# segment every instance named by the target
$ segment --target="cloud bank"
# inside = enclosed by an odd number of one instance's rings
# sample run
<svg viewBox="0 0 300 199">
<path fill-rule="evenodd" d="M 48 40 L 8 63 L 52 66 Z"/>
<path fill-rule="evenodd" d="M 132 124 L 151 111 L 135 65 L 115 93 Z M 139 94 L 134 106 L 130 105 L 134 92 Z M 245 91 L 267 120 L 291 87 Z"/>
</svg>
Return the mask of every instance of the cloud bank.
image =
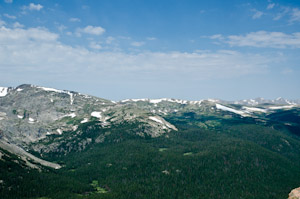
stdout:
<svg viewBox="0 0 300 199">
<path fill-rule="evenodd" d="M 0 30 L 0 49 L 0 78 L 4 81 L 9 82 L 13 82 L 16 78 L 23 82 L 31 82 L 35 77 L 39 79 L 63 79 L 67 81 L 78 78 L 88 81 L 99 81 L 106 77 L 124 78 L 157 79 L 164 79 L 165 76 L 177 78 L 204 79 L 227 78 L 251 74 L 263 73 L 268 69 L 268 65 L 274 60 L 270 57 L 254 54 L 245 54 L 234 51 L 218 51 L 212 52 L 208 51 L 190 52 L 146 52 L 132 53 L 120 51 L 121 52 L 114 52 L 98 51 L 102 47 L 96 43 L 91 43 L 92 47 L 97 51 L 87 49 L 83 47 L 75 47 L 64 44 L 59 41 L 59 35 L 44 28 L 9 28 L 2 26 Z M 100 79 L 92 79 L 97 76 Z"/>
<path fill-rule="evenodd" d="M 96 35 L 98 36 L 103 34 L 105 31 L 105 29 L 99 26 L 93 26 L 89 25 L 89 26 L 84 27 L 86 28 L 81 28 L 77 29 L 77 34 L 83 33 L 87 34 Z"/>
<path fill-rule="evenodd" d="M 26 10 L 35 11 L 33 10 L 38 11 L 39 11 L 44 7 L 40 4 L 37 4 L 31 3 L 27 6 L 24 6 L 23 9 Z"/>
<path fill-rule="evenodd" d="M 245 46 L 263 48 L 300 48 L 300 32 L 296 32 L 291 34 L 287 34 L 282 32 L 272 32 L 262 31 L 258 31 L 256 32 L 252 32 L 245 35 L 231 35 L 226 37 L 221 35 L 213 35 L 209 37 L 212 39 L 216 39 L 220 41 L 228 44 L 232 46 L 237 46 L 241 47 Z"/>
</svg>

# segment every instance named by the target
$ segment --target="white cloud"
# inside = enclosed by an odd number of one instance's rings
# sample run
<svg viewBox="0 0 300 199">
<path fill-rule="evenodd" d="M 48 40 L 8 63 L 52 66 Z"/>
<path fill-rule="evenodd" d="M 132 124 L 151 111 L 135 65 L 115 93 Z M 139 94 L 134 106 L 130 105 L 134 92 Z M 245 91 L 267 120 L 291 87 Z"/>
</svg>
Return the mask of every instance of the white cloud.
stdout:
<svg viewBox="0 0 300 199">
<path fill-rule="evenodd" d="M 91 26 L 89 25 L 82 29 L 81 28 L 77 29 L 76 33 L 77 33 L 78 36 L 82 35 L 79 33 L 83 33 L 95 35 L 102 35 L 105 31 L 105 29 L 99 26 Z"/>
<path fill-rule="evenodd" d="M 78 18 L 70 18 L 69 21 L 72 22 L 79 22 L 82 21 Z"/>
<path fill-rule="evenodd" d="M 276 48 L 300 48 L 300 32 L 298 32 L 290 34 L 286 34 L 282 32 L 275 32 L 259 31 L 257 32 L 252 32 L 245 35 L 231 35 L 222 40 L 218 38 L 219 40 L 229 44 L 232 46 L 245 46 L 255 47 Z"/>
<path fill-rule="evenodd" d="M 67 27 L 61 24 L 57 26 L 57 29 L 61 32 L 62 32 L 67 29 Z"/>
<path fill-rule="evenodd" d="M 140 42 L 134 41 L 136 42 L 132 42 L 130 45 L 137 47 L 140 47 L 144 45 L 146 43 L 144 42 Z"/>
<path fill-rule="evenodd" d="M 270 3 L 269 5 L 268 3 L 267 9 L 269 10 L 274 8 L 275 4 L 276 3 Z"/>
<path fill-rule="evenodd" d="M 276 13 L 275 17 L 272 19 L 276 21 L 277 20 L 281 19 L 282 18 L 290 12 L 290 8 L 289 7 L 285 7 L 281 6 L 279 10 L 281 10 L 277 13 Z"/>
<path fill-rule="evenodd" d="M 91 44 L 89 46 L 90 48 L 98 50 L 102 48 L 102 46 L 100 44 L 93 41 L 89 43 Z"/>
<path fill-rule="evenodd" d="M 296 22 L 300 22 L 300 9 L 298 8 L 288 7 L 284 6 L 280 6 L 279 10 L 275 15 L 273 18 L 273 20 L 277 20 L 281 19 L 285 17 L 287 17 L 287 21 L 289 22 L 289 26 L 290 25 Z"/>
<path fill-rule="evenodd" d="M 19 23 L 20 22 L 15 22 L 13 25 L 14 28 L 23 28 L 25 26 Z"/>
<path fill-rule="evenodd" d="M 28 44 L 36 42 L 47 42 L 45 43 L 57 41 L 58 37 L 59 37 L 57 34 L 49 32 L 47 29 L 38 27 L 39 28 L 19 29 L 21 28 L 13 29 L 5 27 L 1 27 L 0 30 L 0 38 L 1 42 L 9 45 L 12 44 L 16 45 L 16 42 L 20 42 L 20 45 L 24 44 Z"/>
<path fill-rule="evenodd" d="M 2 15 L 10 19 L 16 19 L 16 16 L 10 15 L 5 13 L 5 14 Z"/>
<path fill-rule="evenodd" d="M 223 36 L 220 34 L 216 34 L 209 37 L 211 39 L 223 39 Z"/>
<path fill-rule="evenodd" d="M 23 9 L 26 10 L 35 11 L 33 10 L 39 11 L 44 7 L 40 4 L 37 4 L 31 3 L 27 6 L 24 6 Z"/>
<path fill-rule="evenodd" d="M 0 30 L 0 43 L 5 45 L 0 45 L 0 64 L 0 80 L 10 82 L 14 79 L 24 82 L 33 82 L 36 77 L 37 81 L 43 81 L 48 79 L 52 81 L 74 81 L 79 78 L 84 81 L 103 81 L 98 78 L 102 78 L 112 75 L 118 76 L 119 81 L 123 81 L 121 77 L 131 78 L 129 77 L 153 79 L 167 75 L 173 78 L 181 78 L 185 76 L 189 79 L 204 79 L 227 78 L 250 74 L 255 74 L 265 72 L 268 66 L 275 61 L 274 57 L 269 57 L 256 54 L 245 54 L 234 51 L 200 51 L 192 53 L 184 52 L 150 52 L 128 53 L 120 51 L 116 52 L 96 51 L 87 49 L 83 47 L 73 47 L 62 43 L 58 41 L 59 36 L 43 28 L 15 29 L 3 27 Z M 100 44 L 92 43 L 90 47 L 101 48 Z"/>
<path fill-rule="evenodd" d="M 146 39 L 150 41 L 153 41 L 158 39 L 154 37 L 153 37 L 147 37 Z"/>
<path fill-rule="evenodd" d="M 0 27 L 5 25 L 6 23 L 6 22 L 0 19 Z"/>
<path fill-rule="evenodd" d="M 273 20 L 277 21 L 277 20 L 281 19 L 283 15 L 280 13 L 278 13 L 274 18 L 273 16 Z"/>
<path fill-rule="evenodd" d="M 300 22 L 300 9 L 296 8 L 293 8 L 291 12 L 291 17 L 290 22 L 297 22 L 295 21 Z"/>
<path fill-rule="evenodd" d="M 261 17 L 264 13 L 255 9 L 250 10 L 255 13 L 253 14 L 252 18 L 254 19 L 257 19 Z"/>
<path fill-rule="evenodd" d="M 5 3 L 13 3 L 13 0 L 4 0 Z"/>
<path fill-rule="evenodd" d="M 109 44 L 111 44 L 114 40 L 115 42 L 115 38 L 110 36 L 106 38 L 106 43 Z"/>
</svg>

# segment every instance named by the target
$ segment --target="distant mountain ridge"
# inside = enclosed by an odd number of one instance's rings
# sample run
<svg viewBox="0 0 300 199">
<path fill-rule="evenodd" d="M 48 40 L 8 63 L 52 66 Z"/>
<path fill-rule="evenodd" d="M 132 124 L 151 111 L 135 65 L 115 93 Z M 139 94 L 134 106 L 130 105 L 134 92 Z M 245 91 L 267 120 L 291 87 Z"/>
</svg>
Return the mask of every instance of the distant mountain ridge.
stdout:
<svg viewBox="0 0 300 199">
<path fill-rule="evenodd" d="M 300 104 L 300 100 L 299 99 L 295 100 L 289 100 L 279 97 L 280 98 L 273 99 L 273 100 L 261 98 L 249 99 L 233 101 L 229 101 L 217 99 L 211 99 L 195 100 L 197 101 L 191 100 L 185 100 L 169 98 L 147 99 L 149 98 L 133 99 L 127 99 L 119 101 L 123 103 L 128 102 L 147 102 L 155 104 L 161 102 L 165 101 L 168 102 L 173 102 L 183 104 L 199 104 L 204 100 L 212 102 L 216 102 L 226 104 L 236 104 L 245 105 L 256 106 L 262 104 L 269 104 L 288 105 L 296 105 Z"/>
<path fill-rule="evenodd" d="M 126 99 L 118 101 L 120 102 L 130 102 L 147 101 L 151 103 L 158 103 L 163 101 L 174 102 L 184 104 L 198 104 L 205 100 L 213 102 L 217 102 L 227 104 L 234 104 L 249 105 L 256 106 L 262 104 L 269 104 L 290 105 L 295 105 L 300 104 L 300 99 L 294 99 L 292 100 L 279 97 L 275 99 L 266 99 L 259 97 L 252 99 L 247 99 L 231 101 L 228 101 L 220 99 L 213 99 L 191 100 L 186 100 L 170 98 L 165 98 L 151 99 L 147 98 L 135 99 Z M 68 93 L 74 92 L 74 91 L 61 90 L 53 88 L 42 87 L 29 84 L 22 84 L 22 85 L 15 87 L 17 88 L 11 87 L 0 87 L 0 97 L 3 97 L 13 90 L 21 90 L 23 86 L 24 87 L 33 87 L 42 88 L 49 91 L 53 91 L 57 92 Z M 87 96 L 89 95 L 84 95 Z"/>
</svg>

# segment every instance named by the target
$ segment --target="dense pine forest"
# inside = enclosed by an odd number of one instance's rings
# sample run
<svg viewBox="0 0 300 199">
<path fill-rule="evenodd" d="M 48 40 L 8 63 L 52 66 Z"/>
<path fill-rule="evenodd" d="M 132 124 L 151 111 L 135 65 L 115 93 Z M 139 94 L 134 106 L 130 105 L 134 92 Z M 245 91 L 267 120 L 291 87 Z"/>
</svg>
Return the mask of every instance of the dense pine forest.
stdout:
<svg viewBox="0 0 300 199">
<path fill-rule="evenodd" d="M 96 126 L 94 121 L 81 126 L 86 131 L 82 136 L 92 138 L 100 134 L 107 135 L 102 142 L 96 143 L 81 151 L 72 151 L 66 155 L 62 153 L 54 153 L 44 154 L 43 158 L 63 165 L 62 169 L 57 170 L 45 168 L 39 171 L 35 169 L 29 169 L 25 166 L 15 163 L 16 156 L 9 154 L 9 158 L 3 155 L 3 161 L 0 161 L 1 168 L 0 179 L 4 179 L 5 183 L 1 185 L 1 197 L 6 198 L 144 198 L 222 198 L 228 199 L 233 198 L 279 198 L 285 198 L 292 188 L 299 186 L 300 142 L 298 136 L 285 129 L 276 130 L 272 127 L 250 124 L 248 120 L 240 119 L 236 124 L 223 122 L 221 127 L 206 129 L 193 126 L 193 122 L 198 118 L 186 116 L 165 118 L 175 124 L 180 129 L 158 138 L 144 137 L 138 136 L 130 130 L 135 127 L 125 123 L 117 128 L 105 129 Z M 2 150 L 2 154 L 9 153 Z"/>
</svg>

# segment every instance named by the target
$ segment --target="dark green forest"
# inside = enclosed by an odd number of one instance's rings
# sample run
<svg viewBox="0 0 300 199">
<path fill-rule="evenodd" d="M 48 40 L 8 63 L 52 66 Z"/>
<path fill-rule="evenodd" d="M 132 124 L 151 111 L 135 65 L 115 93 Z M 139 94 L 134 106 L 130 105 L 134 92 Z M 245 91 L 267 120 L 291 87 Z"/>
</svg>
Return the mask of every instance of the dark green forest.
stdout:
<svg viewBox="0 0 300 199">
<path fill-rule="evenodd" d="M 67 154 L 59 153 L 48 153 L 42 154 L 44 159 L 61 164 L 63 168 L 58 170 L 43 168 L 40 172 L 36 169 L 30 169 L 23 164 L 17 164 L 16 160 L 23 162 L 17 157 L 1 149 L 4 161 L 0 161 L 0 192 L 1 198 L 50 198 L 54 199 L 77 198 L 117 198 L 122 199 L 135 198 L 144 199 L 175 198 L 215 198 L 230 199 L 234 198 L 247 199 L 278 199 L 287 198 L 289 192 L 300 185 L 300 141 L 298 136 L 273 118 L 273 123 L 265 125 L 255 123 L 251 120 L 243 118 L 220 119 L 214 118 L 220 125 L 202 129 L 194 124 L 198 121 L 203 121 L 203 117 L 187 114 L 180 117 L 169 116 L 165 118 L 179 129 L 157 138 L 136 136 L 136 124 L 123 124 L 107 129 L 102 128 L 93 121 L 80 126 L 84 133 L 79 136 L 91 138 L 101 135 L 105 135 L 104 141 L 99 143 L 93 143 L 83 150 L 74 150 Z M 63 136 L 67 136 L 73 132 L 66 132 Z"/>
</svg>

